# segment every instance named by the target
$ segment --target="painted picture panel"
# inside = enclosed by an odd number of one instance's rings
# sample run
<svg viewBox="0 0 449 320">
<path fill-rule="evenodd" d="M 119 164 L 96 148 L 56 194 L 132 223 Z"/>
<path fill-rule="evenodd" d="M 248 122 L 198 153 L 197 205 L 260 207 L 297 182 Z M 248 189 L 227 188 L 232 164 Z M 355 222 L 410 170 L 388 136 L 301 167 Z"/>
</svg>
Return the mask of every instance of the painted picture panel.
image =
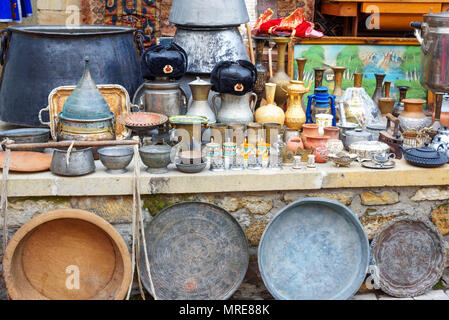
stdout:
<svg viewBox="0 0 449 320">
<path fill-rule="evenodd" d="M 421 72 L 420 63 L 420 58 L 421 50 L 420 46 L 392 45 L 345 45 L 323 44 L 300 44 L 295 46 L 295 58 L 307 58 L 304 74 L 304 79 L 306 82 L 314 80 L 314 68 L 319 67 L 324 68 L 328 68 L 332 66 L 343 66 L 347 68 L 344 74 L 342 88 L 353 87 L 353 74 L 357 72 L 364 74 L 363 82 L 363 86 L 371 97 L 375 89 L 376 82 L 374 74 L 379 73 L 386 73 L 385 81 L 392 82 L 391 96 L 398 98 L 399 96 L 398 86 L 411 86 L 406 97 L 413 98 L 427 99 L 427 91 L 420 83 Z M 323 85 L 333 90 L 334 86 L 332 69 L 328 69 L 325 73 Z"/>
</svg>

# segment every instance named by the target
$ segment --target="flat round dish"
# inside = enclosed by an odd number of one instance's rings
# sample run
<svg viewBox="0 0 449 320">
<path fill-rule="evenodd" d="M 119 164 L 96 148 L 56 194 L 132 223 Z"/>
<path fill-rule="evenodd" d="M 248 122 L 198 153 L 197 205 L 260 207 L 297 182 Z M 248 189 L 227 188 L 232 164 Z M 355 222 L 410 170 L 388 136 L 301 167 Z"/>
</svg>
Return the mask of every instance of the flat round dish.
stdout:
<svg viewBox="0 0 449 320">
<path fill-rule="evenodd" d="M 372 248 L 372 264 L 377 267 L 377 276 L 381 290 L 392 296 L 399 297 L 412 297 L 420 295 L 431 289 L 440 279 L 444 270 L 446 258 L 445 246 L 442 235 L 435 226 L 428 221 L 413 217 L 401 217 L 393 220 L 383 226 L 379 231 L 371 244 Z"/>
<path fill-rule="evenodd" d="M 395 167 L 395 162 L 393 161 L 389 161 L 383 164 L 383 165 L 375 163 L 372 161 L 364 161 L 361 163 L 363 167 L 371 169 L 391 169 Z"/>
<path fill-rule="evenodd" d="M 293 203 L 279 212 L 267 227 L 261 239 L 258 252 L 259 267 L 264 283 L 274 298 L 285 300 L 308 300 L 349 299 L 358 291 L 365 278 L 369 260 L 369 245 L 367 236 L 357 217 L 345 206 L 335 201 L 318 198 L 307 198 Z"/>
<path fill-rule="evenodd" d="M 49 169 L 52 161 L 52 155 L 38 152 L 26 151 L 11 151 L 10 160 L 9 170 L 17 172 L 36 172 L 45 171 Z M 0 168 L 4 169 L 3 168 L 6 152 L 0 152 Z"/>
<path fill-rule="evenodd" d="M 196 202 L 186 202 L 176 204 L 163 210 L 146 227 L 146 240 L 152 277 L 157 298 L 163 300 L 219 300 L 229 298 L 239 286 L 245 277 L 249 262 L 248 246 L 245 234 L 238 222 L 226 210 L 211 204 Z M 140 272 L 145 288 L 154 296 L 152 292 L 145 262 L 144 251 L 141 247 Z"/>
</svg>

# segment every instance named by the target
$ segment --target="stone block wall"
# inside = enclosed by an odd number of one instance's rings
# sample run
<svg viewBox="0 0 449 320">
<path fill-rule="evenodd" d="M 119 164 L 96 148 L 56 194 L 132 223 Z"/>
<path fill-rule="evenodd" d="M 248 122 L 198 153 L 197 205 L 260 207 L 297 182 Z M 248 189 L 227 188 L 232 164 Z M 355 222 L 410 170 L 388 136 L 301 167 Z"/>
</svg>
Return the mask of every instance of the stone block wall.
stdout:
<svg viewBox="0 0 449 320">
<path fill-rule="evenodd" d="M 158 195 L 146 195 L 142 196 L 145 219 L 148 221 L 163 209 L 175 203 L 187 201 L 200 201 L 215 204 L 229 211 L 239 222 L 245 231 L 250 247 L 251 258 L 247 275 L 243 283 L 234 295 L 232 299 L 271 299 L 270 295 L 266 289 L 259 274 L 257 262 L 257 248 L 262 234 L 269 221 L 285 206 L 297 200 L 307 197 L 319 197 L 336 200 L 347 206 L 357 215 L 364 226 L 370 240 L 374 237 L 378 229 L 385 223 L 398 216 L 407 215 L 430 219 L 440 230 L 444 235 L 449 233 L 448 225 L 449 199 L 449 188 L 431 187 L 426 188 L 406 187 L 397 188 L 379 188 L 335 189 L 312 191 L 249 192 L 244 194 L 240 193 Z M 11 198 L 9 205 L 9 225 L 10 237 L 22 225 L 34 217 L 48 211 L 63 208 L 75 208 L 94 212 L 108 221 L 117 229 L 130 247 L 131 240 L 132 196 L 117 196 L 113 197 L 57 197 L 35 198 Z M 449 275 L 446 271 L 439 286 L 447 286 L 449 282 Z M 6 295 L 4 284 L 0 283 L 0 298 L 5 299 Z M 449 236 L 445 236 L 445 240 L 449 243 Z"/>
</svg>

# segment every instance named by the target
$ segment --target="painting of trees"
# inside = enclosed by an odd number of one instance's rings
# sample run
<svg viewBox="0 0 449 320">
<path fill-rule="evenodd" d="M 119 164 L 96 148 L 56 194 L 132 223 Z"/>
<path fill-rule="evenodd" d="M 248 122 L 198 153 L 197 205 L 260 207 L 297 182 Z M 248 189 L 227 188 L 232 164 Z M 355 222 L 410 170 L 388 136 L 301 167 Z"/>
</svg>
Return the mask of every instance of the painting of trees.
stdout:
<svg viewBox="0 0 449 320">
<path fill-rule="evenodd" d="M 337 56 L 337 65 L 342 66 L 347 68 L 343 75 L 343 79 L 351 79 L 353 73 L 362 72 L 363 70 L 363 62 L 359 56 L 359 47 L 355 45 L 348 45 L 341 50 Z"/>
<path fill-rule="evenodd" d="M 418 46 L 408 46 L 402 58 L 403 60 L 401 65 L 401 69 L 405 75 L 405 79 L 408 81 L 419 81 L 420 77 L 420 58 L 421 48 Z"/>
<path fill-rule="evenodd" d="M 323 46 L 319 45 L 314 45 L 309 48 L 303 52 L 302 51 L 301 57 L 307 59 L 307 62 L 305 66 L 304 73 L 304 81 L 309 81 L 313 80 L 314 76 L 314 68 L 319 68 L 323 67 L 323 65 L 325 57 L 324 50 Z"/>
</svg>

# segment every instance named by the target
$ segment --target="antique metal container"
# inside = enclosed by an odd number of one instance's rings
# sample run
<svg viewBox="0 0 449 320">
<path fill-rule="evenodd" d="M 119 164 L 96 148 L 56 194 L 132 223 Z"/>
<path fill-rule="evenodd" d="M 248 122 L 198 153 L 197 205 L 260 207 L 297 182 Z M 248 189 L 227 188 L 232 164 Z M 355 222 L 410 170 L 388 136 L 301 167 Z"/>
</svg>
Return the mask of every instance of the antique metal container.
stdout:
<svg viewBox="0 0 449 320">
<path fill-rule="evenodd" d="M 169 20 L 177 26 L 177 30 L 173 41 L 184 49 L 187 53 L 189 65 L 186 73 L 195 74 L 210 74 L 217 62 L 226 61 L 249 60 L 241 35 L 238 30 L 238 26 L 249 21 L 247 9 L 244 0 L 232 0 L 228 1 L 214 0 L 206 1 L 174 0 L 172 4 Z"/>
<path fill-rule="evenodd" d="M 134 96 L 133 103 L 139 106 L 146 112 L 153 112 L 163 114 L 169 117 L 179 115 L 185 114 L 187 106 L 188 98 L 186 93 L 179 83 L 174 81 L 170 81 L 167 79 L 158 79 L 154 81 L 148 81 L 141 85 Z"/>
<path fill-rule="evenodd" d="M 114 146 L 102 148 L 98 150 L 100 160 L 107 169 L 107 173 L 127 173 L 126 167 L 130 164 L 132 160 L 134 155 L 134 151 L 132 147 L 128 146 Z"/>
<path fill-rule="evenodd" d="M 344 133 L 344 144 L 347 149 L 350 145 L 351 145 L 356 142 L 363 141 L 371 141 L 372 137 L 371 133 L 360 128 L 357 128 L 353 130 L 346 130 Z"/>
<path fill-rule="evenodd" d="M 20 129 L 15 129 L 4 131 L 0 131 L 0 141 L 6 138 L 13 140 L 16 144 L 33 143 L 45 143 L 49 141 L 50 135 L 50 129 L 38 128 L 24 128 Z M 45 149 L 31 149 L 26 151 L 32 151 L 43 152 Z"/>
<path fill-rule="evenodd" d="M 421 82 L 426 88 L 434 92 L 449 92 L 449 66 L 448 62 L 449 44 L 449 12 L 444 12 L 429 14 L 425 14 L 423 18 L 424 22 L 412 22 L 411 25 L 415 30 L 415 35 L 421 46 L 421 69 L 422 73 Z"/>
<path fill-rule="evenodd" d="M 216 110 L 213 111 L 209 102 L 208 98 L 212 85 L 210 82 L 201 80 L 198 76 L 196 80 L 189 83 L 192 93 L 192 100 L 189 104 L 188 109 L 186 115 L 191 116 L 201 116 L 206 117 L 209 119 L 208 123 L 216 123 Z"/>
<path fill-rule="evenodd" d="M 255 106 L 257 102 L 258 98 L 256 93 L 248 93 L 242 96 L 239 96 L 232 94 L 225 93 L 227 94 L 218 94 L 213 97 L 212 101 L 215 111 L 217 108 L 215 100 L 219 97 L 221 101 L 221 107 L 217 115 L 217 120 L 218 122 L 227 124 L 236 123 L 246 124 L 254 121 Z"/>
<path fill-rule="evenodd" d="M 148 167 L 147 171 L 151 173 L 159 174 L 168 172 L 167 166 L 171 163 L 171 154 L 172 148 L 167 145 L 148 145 L 140 148 L 139 152 L 143 163 Z"/>
<path fill-rule="evenodd" d="M 115 140 L 115 115 L 111 111 L 106 101 L 101 93 L 96 86 L 92 79 L 89 68 L 89 58 L 85 57 L 85 66 L 83 75 L 77 86 L 68 98 L 63 107 L 63 111 L 58 115 L 57 134 L 58 141 L 65 140 L 97 141 L 106 140 Z"/>
<path fill-rule="evenodd" d="M 77 149 L 73 148 L 68 154 L 68 148 L 60 149 L 55 149 L 53 153 L 53 158 L 51 163 L 50 170 L 53 174 L 64 176 L 80 176 L 85 175 L 91 173 L 95 171 L 95 166 L 92 148 L 88 147 L 89 148 L 81 148 Z"/>
<path fill-rule="evenodd" d="M 91 57 L 91 67 L 96 83 L 103 84 L 118 84 L 124 86 L 132 97 L 142 80 L 141 71 L 135 44 L 134 28 L 114 26 L 90 26 L 86 25 L 77 27 L 55 26 L 11 26 L 3 31 L 0 61 L 3 66 L 0 88 L 0 120 L 7 122 L 27 126 L 41 126 L 38 117 L 39 110 L 48 105 L 48 95 L 54 88 L 65 85 L 73 85 L 79 80 L 81 73 L 82 58 L 87 55 Z"/>
</svg>

